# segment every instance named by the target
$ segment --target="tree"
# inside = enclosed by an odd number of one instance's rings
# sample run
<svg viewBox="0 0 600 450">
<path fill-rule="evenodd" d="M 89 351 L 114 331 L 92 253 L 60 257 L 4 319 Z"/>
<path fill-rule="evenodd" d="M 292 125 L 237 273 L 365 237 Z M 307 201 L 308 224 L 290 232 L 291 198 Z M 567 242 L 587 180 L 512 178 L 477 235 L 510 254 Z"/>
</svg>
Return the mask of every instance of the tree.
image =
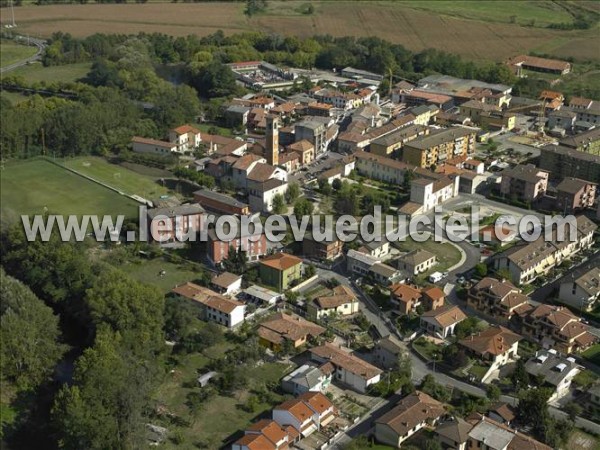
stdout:
<svg viewBox="0 0 600 450">
<path fill-rule="evenodd" d="M 240 90 L 236 83 L 234 74 L 230 68 L 218 61 L 212 61 L 201 68 L 196 74 L 192 74 L 191 84 L 198 92 L 200 96 L 205 98 L 222 97 L 230 95 L 234 95 Z"/>
<path fill-rule="evenodd" d="M 451 397 L 451 392 L 446 388 L 442 385 L 437 383 L 434 378 L 432 374 L 427 374 L 423 379 L 421 383 L 420 390 L 426 393 L 441 402 L 448 402 Z"/>
<path fill-rule="evenodd" d="M 0 269 L 0 337 L 2 344 L 0 348 L 0 363 L 2 378 L 14 383 L 18 389 L 26 390 L 35 388 L 51 375 L 56 364 L 60 359 L 65 351 L 65 346 L 60 343 L 60 333 L 57 316 L 26 286 Z"/>
<path fill-rule="evenodd" d="M 314 265 L 312 264 L 308 264 L 305 269 L 304 273 L 307 278 L 310 278 L 316 274 L 316 269 Z"/>
<path fill-rule="evenodd" d="M 339 191 L 342 187 L 342 181 L 338 178 L 336 178 L 332 181 L 331 186 L 334 189 L 332 190 Z"/>
<path fill-rule="evenodd" d="M 529 375 L 525 369 L 525 365 L 522 359 L 518 359 L 516 363 L 515 368 L 511 376 L 512 383 L 516 390 L 519 390 L 525 388 L 529 385 L 530 379 Z"/>
<path fill-rule="evenodd" d="M 519 393 L 519 400 L 517 410 L 517 417 L 521 423 L 532 427 L 534 435 L 542 438 L 545 434 L 545 427 L 549 418 L 550 419 L 547 402 L 550 397 L 551 393 L 550 389 L 546 388 L 534 388 L 532 389 L 522 389 Z"/>
<path fill-rule="evenodd" d="M 578 403 L 574 402 L 570 402 L 563 406 L 562 410 L 566 413 L 567 413 L 571 422 L 575 422 L 576 418 L 582 414 L 583 410 L 583 409 Z"/>
<path fill-rule="evenodd" d="M 319 190 L 322 194 L 326 196 L 331 194 L 332 190 L 332 187 L 327 180 L 328 179 L 320 178 L 318 181 Z"/>
<path fill-rule="evenodd" d="M 296 201 L 294 208 L 294 215 L 298 218 L 311 215 L 314 207 L 312 202 L 305 198 L 301 198 Z"/>
<path fill-rule="evenodd" d="M 488 269 L 486 264 L 484 263 L 479 263 L 475 265 L 475 270 L 478 276 L 480 277 L 484 277 L 487 275 Z"/>
<path fill-rule="evenodd" d="M 272 209 L 275 214 L 281 214 L 285 213 L 287 208 L 286 209 L 285 201 L 283 195 L 279 194 L 277 194 L 273 197 L 272 204 Z"/>
<path fill-rule="evenodd" d="M 455 334 L 458 339 L 463 339 L 471 335 L 479 330 L 481 322 L 477 317 L 471 316 L 456 325 L 455 330 Z"/>
<path fill-rule="evenodd" d="M 285 194 L 285 198 L 288 204 L 294 204 L 294 203 L 298 198 L 300 194 L 300 188 L 298 184 L 298 183 L 293 182 L 288 185 L 288 188 Z"/>
<path fill-rule="evenodd" d="M 491 384 L 489 384 L 486 393 L 487 397 L 490 401 L 495 402 L 499 400 L 501 393 L 501 392 L 498 386 Z"/>
</svg>

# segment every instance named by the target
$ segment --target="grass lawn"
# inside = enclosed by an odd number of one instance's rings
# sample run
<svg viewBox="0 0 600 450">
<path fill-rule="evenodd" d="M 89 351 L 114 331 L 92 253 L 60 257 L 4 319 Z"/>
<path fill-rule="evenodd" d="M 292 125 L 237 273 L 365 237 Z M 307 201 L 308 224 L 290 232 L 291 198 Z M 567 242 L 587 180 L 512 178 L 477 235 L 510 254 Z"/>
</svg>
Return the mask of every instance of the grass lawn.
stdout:
<svg viewBox="0 0 600 450">
<path fill-rule="evenodd" d="M 71 159 L 66 159 L 62 161 L 65 166 L 89 176 L 97 180 L 105 183 L 130 195 L 136 194 L 148 199 L 156 198 L 169 192 L 168 189 L 157 183 L 153 177 L 143 175 L 118 165 L 112 164 L 101 157 L 78 157 Z"/>
<path fill-rule="evenodd" d="M 0 67 L 4 67 L 35 55 L 37 47 L 18 44 L 11 40 L 2 39 L 0 42 Z"/>
<path fill-rule="evenodd" d="M 215 129 L 219 131 L 219 133 L 217 134 L 228 137 L 233 137 L 233 134 L 231 129 L 223 127 L 218 126 L 213 124 L 205 123 L 194 123 L 196 124 L 192 124 L 199 129 L 202 133 L 206 133 L 210 134 L 208 130 L 214 131 Z"/>
<path fill-rule="evenodd" d="M 396 243 L 397 247 L 402 251 L 408 252 L 418 249 L 426 250 L 437 256 L 437 263 L 430 272 L 443 271 L 459 262 L 461 257 L 459 250 L 454 246 L 445 242 L 441 243 L 433 241 L 433 239 L 430 239 L 424 242 L 417 242 L 408 236 L 405 241 Z M 430 273 L 426 273 L 420 276 L 424 278 Z"/>
<path fill-rule="evenodd" d="M 424 338 L 420 337 L 413 342 L 413 348 L 421 355 L 427 359 L 431 361 L 433 360 L 435 355 L 438 361 L 441 359 L 441 355 L 442 347 L 435 344 Z"/>
<path fill-rule="evenodd" d="M 26 101 L 28 98 L 28 96 L 22 94 L 17 92 L 1 91 L 0 95 L 1 97 L 7 99 L 12 105 L 17 104 Z"/>
<path fill-rule="evenodd" d="M 489 369 L 489 367 L 478 363 L 476 361 L 476 363 L 472 365 L 468 372 L 474 376 L 475 376 L 477 380 L 481 380 L 485 374 L 486 374 Z"/>
<path fill-rule="evenodd" d="M 567 444 L 565 448 L 572 450 L 596 450 L 600 448 L 600 439 L 597 437 L 590 434 L 586 433 L 579 429 L 575 429 L 571 435 Z"/>
<path fill-rule="evenodd" d="M 6 163 L 0 173 L 2 213 L 2 220 L 15 221 L 22 214 L 44 214 L 44 207 L 51 213 L 69 215 L 96 214 L 100 215 L 109 214 L 113 215 L 124 214 L 129 217 L 134 217 L 137 213 L 138 203 L 128 198 L 66 170 L 46 160 L 40 159 L 17 161 Z"/>
<path fill-rule="evenodd" d="M 127 263 L 118 267 L 142 283 L 155 285 L 163 291 L 168 292 L 177 285 L 197 279 L 200 266 L 187 263 L 178 265 L 161 258 L 150 260 L 140 259 L 132 263 Z M 159 274 L 162 269 L 167 273 L 161 277 Z M 194 270 L 197 266 L 198 270 Z"/>
<path fill-rule="evenodd" d="M 92 65 L 88 62 L 55 66 L 50 66 L 46 67 L 39 63 L 33 63 L 29 65 L 17 68 L 8 74 L 22 77 L 27 83 L 32 83 L 45 81 L 46 83 L 59 82 L 74 82 L 86 76 L 90 70 Z"/>
<path fill-rule="evenodd" d="M 600 344 L 595 344 L 587 350 L 581 354 L 582 357 L 586 359 L 595 364 L 600 365 Z"/>
</svg>

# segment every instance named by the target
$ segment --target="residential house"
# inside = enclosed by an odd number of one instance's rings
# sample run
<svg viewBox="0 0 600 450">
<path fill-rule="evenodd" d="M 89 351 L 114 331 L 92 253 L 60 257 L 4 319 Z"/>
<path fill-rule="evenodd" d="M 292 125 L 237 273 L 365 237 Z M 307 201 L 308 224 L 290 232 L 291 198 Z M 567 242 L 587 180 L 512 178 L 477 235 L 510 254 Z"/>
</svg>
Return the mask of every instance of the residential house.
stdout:
<svg viewBox="0 0 600 450">
<path fill-rule="evenodd" d="M 326 239 L 320 240 L 322 239 L 315 240 L 311 233 L 306 233 L 302 242 L 303 253 L 306 258 L 315 258 L 321 260 L 333 260 L 341 256 L 343 248 L 343 242 L 335 236 L 330 240 Z"/>
<path fill-rule="evenodd" d="M 232 446 L 232 450 L 288 450 L 293 442 L 295 434 L 291 435 L 275 421 L 268 419 L 262 419 L 249 427 L 245 432 L 244 436 L 236 441 Z"/>
<path fill-rule="evenodd" d="M 359 276 L 367 276 L 371 268 L 375 263 L 379 262 L 379 259 L 369 255 L 356 250 L 350 249 L 347 253 L 346 258 L 347 264 L 347 268 L 348 272 L 352 273 Z"/>
<path fill-rule="evenodd" d="M 437 116 L 440 112 L 440 109 L 436 106 L 432 104 L 424 104 L 419 106 L 413 107 L 408 110 L 409 113 L 415 116 L 414 124 L 426 126 L 431 122 L 435 122 Z"/>
<path fill-rule="evenodd" d="M 420 316 L 420 325 L 427 333 L 437 337 L 446 338 L 452 335 L 457 324 L 466 319 L 467 317 L 463 311 L 457 306 L 447 305 L 437 309 L 426 312 Z"/>
<path fill-rule="evenodd" d="M 188 237 L 194 237 L 197 233 L 201 232 L 204 222 L 205 210 L 198 204 L 185 204 L 176 206 L 148 209 L 147 214 L 149 235 L 150 239 L 163 245 L 178 245 L 185 241 Z"/>
<path fill-rule="evenodd" d="M 452 128 L 436 130 L 432 132 L 428 135 L 419 137 L 405 144 L 402 153 L 402 161 L 423 168 L 429 168 L 433 165 L 437 165 L 442 163 L 446 160 L 459 156 L 465 156 L 474 152 L 476 132 L 474 129 L 459 127 L 452 127 Z"/>
<path fill-rule="evenodd" d="M 176 144 L 178 153 L 188 153 L 198 148 L 202 139 L 200 130 L 190 125 L 182 125 L 169 131 L 169 141 Z"/>
<path fill-rule="evenodd" d="M 547 190 L 549 173 L 539 169 L 531 163 L 526 165 L 518 165 L 511 169 L 507 169 L 502 172 L 502 179 L 500 187 L 500 193 L 504 196 L 525 202 L 533 202 L 544 196 Z"/>
<path fill-rule="evenodd" d="M 214 229 L 209 229 L 207 235 L 206 250 L 207 248 L 207 255 L 211 262 L 216 265 L 221 264 L 223 260 L 229 257 L 230 251 L 242 251 L 248 261 L 256 261 L 262 256 L 267 254 L 268 250 L 266 235 L 256 228 L 251 232 L 247 233 L 238 226 L 236 235 L 225 239 L 221 239 Z"/>
<path fill-rule="evenodd" d="M 337 381 L 347 386 L 360 393 L 367 393 L 368 387 L 379 382 L 383 371 L 360 358 L 354 355 L 351 350 L 340 347 L 330 343 L 326 344 L 316 347 L 310 349 L 311 357 L 312 360 L 330 367 L 333 372 L 333 380 Z"/>
<path fill-rule="evenodd" d="M 600 267 L 595 266 L 576 277 L 575 278 L 574 274 L 568 275 L 561 280 L 558 298 L 562 303 L 579 310 L 588 312 L 595 308 L 596 304 L 600 298 Z"/>
<path fill-rule="evenodd" d="M 405 280 L 403 273 L 397 269 L 386 264 L 379 262 L 375 262 L 369 269 L 368 274 L 374 281 L 381 285 L 386 286 L 396 282 Z"/>
<path fill-rule="evenodd" d="M 167 156 L 177 152 L 177 146 L 175 143 L 157 140 L 155 139 L 134 136 L 131 141 L 132 145 L 132 151 L 139 153 L 149 153 L 157 155 Z"/>
<path fill-rule="evenodd" d="M 293 348 L 297 348 L 305 344 L 309 338 L 315 338 L 325 332 L 325 328 L 304 319 L 294 314 L 281 313 L 277 313 L 264 321 L 259 325 L 258 332 L 259 340 L 262 345 L 274 351 L 282 350 L 285 341 L 288 341 Z"/>
<path fill-rule="evenodd" d="M 380 367 L 387 369 L 392 369 L 397 368 L 401 357 L 408 356 L 408 352 L 406 348 L 394 342 L 394 341 L 389 334 L 388 336 L 381 338 L 375 345 L 372 352 L 374 362 Z"/>
<path fill-rule="evenodd" d="M 236 161 L 232 166 L 232 176 L 234 187 L 240 189 L 246 189 L 248 186 L 248 177 L 250 173 L 259 163 L 266 164 L 267 160 L 262 156 L 252 153 L 247 153 Z"/>
<path fill-rule="evenodd" d="M 356 159 L 356 170 L 365 177 L 397 185 L 403 185 L 406 172 L 412 170 L 413 167 L 403 162 L 382 156 L 370 153 L 358 151 L 353 154 Z"/>
<path fill-rule="evenodd" d="M 330 423 L 335 417 L 335 408 L 328 398 L 321 393 L 317 392 L 307 392 L 294 399 L 290 399 L 274 408 L 272 412 L 273 420 L 283 427 L 292 426 L 299 434 L 301 438 L 306 437 Z"/>
<path fill-rule="evenodd" d="M 460 177 L 451 178 L 446 176 L 438 176 L 437 179 L 419 178 L 411 181 L 410 186 L 410 202 L 418 204 L 422 206 L 419 212 L 422 213 L 432 210 L 436 206 L 440 205 L 458 195 Z"/>
<path fill-rule="evenodd" d="M 277 195 L 284 195 L 287 190 L 287 171 L 269 164 L 258 162 L 248 174 L 246 179 L 250 208 L 254 211 L 258 212 L 265 211 L 271 211 L 273 208 L 273 198 Z"/>
<path fill-rule="evenodd" d="M 486 329 L 458 342 L 459 345 L 467 350 L 467 353 L 489 365 L 489 369 L 482 378 L 483 382 L 495 371 L 517 358 L 518 344 L 521 337 L 506 328 L 496 325 L 492 325 Z"/>
<path fill-rule="evenodd" d="M 557 187 L 556 206 L 563 215 L 575 213 L 588 208 L 593 208 L 596 196 L 597 185 L 587 181 L 572 177 L 566 177 Z"/>
<path fill-rule="evenodd" d="M 506 245 L 515 240 L 517 236 L 517 231 L 507 225 L 503 225 L 498 228 L 495 223 L 480 228 L 479 233 L 479 239 L 480 241 L 494 246 L 501 247 Z"/>
<path fill-rule="evenodd" d="M 315 157 L 321 154 L 326 150 L 327 140 L 327 125 L 321 121 L 309 120 L 308 119 L 297 123 L 294 126 L 296 141 L 308 140 L 314 147 Z"/>
<path fill-rule="evenodd" d="M 206 133 L 202 135 L 202 139 L 200 146 L 205 150 L 208 155 L 214 155 L 218 157 L 227 156 L 237 156 L 235 157 L 243 156 L 247 149 L 247 143 L 243 141 L 236 139 L 219 135 L 211 135 Z"/>
<path fill-rule="evenodd" d="M 211 282 L 211 286 L 218 292 L 225 295 L 229 295 L 233 294 L 237 292 L 241 289 L 242 281 L 242 276 L 238 275 L 228 272 L 224 272 L 212 278 Z"/>
<path fill-rule="evenodd" d="M 557 306 L 541 304 L 521 318 L 521 333 L 526 336 L 537 341 L 545 348 L 553 348 L 563 354 L 579 353 L 585 350 L 597 342 L 597 338 L 588 331 L 588 327 L 581 322 L 581 318 L 575 315 L 568 309 L 562 306 Z"/>
<path fill-rule="evenodd" d="M 560 356 L 555 349 L 537 351 L 534 357 L 530 358 L 525 364 L 525 369 L 528 374 L 538 380 L 543 381 L 543 385 L 550 387 L 554 391 L 548 401 L 553 402 L 565 396 L 569 393 L 570 387 L 573 380 L 584 368 L 577 364 L 574 358 Z"/>
<path fill-rule="evenodd" d="M 489 277 L 485 277 L 469 289 L 467 299 L 467 305 L 495 319 L 506 323 L 517 313 L 528 305 L 528 297 L 520 292 L 522 291 L 516 287 L 510 282 L 506 280 L 499 280 Z"/>
<path fill-rule="evenodd" d="M 552 111 L 548 114 L 548 118 L 547 127 L 551 133 L 555 134 L 564 135 L 565 133 L 569 133 L 573 131 L 577 118 L 576 113 L 567 109 L 560 108 L 562 109 Z"/>
<path fill-rule="evenodd" d="M 397 283 L 390 286 L 390 293 L 391 301 L 397 303 L 399 308 L 399 313 L 403 315 L 408 315 L 416 312 L 417 307 L 421 306 L 422 293 L 421 290 L 408 284 Z"/>
<path fill-rule="evenodd" d="M 481 449 L 488 450 L 552 450 L 552 448 L 540 442 L 529 436 L 484 416 L 478 414 L 468 420 L 473 426 L 469 434 L 467 445 L 467 450 Z"/>
<path fill-rule="evenodd" d="M 348 286 L 340 285 L 333 288 L 332 293 L 314 299 L 307 304 L 307 313 L 308 317 L 318 320 L 333 314 L 335 315 L 344 316 L 355 314 L 359 312 L 359 302 L 355 293 Z"/>
<path fill-rule="evenodd" d="M 402 446 L 400 445 L 421 429 L 427 427 L 433 427 L 446 413 L 444 405 L 423 392 L 417 391 L 400 400 L 400 402 L 390 411 L 375 420 L 375 437 L 378 442 L 398 448 Z"/>
<path fill-rule="evenodd" d="M 381 259 L 389 255 L 390 249 L 390 245 L 389 241 L 385 240 L 381 240 L 377 241 L 373 241 L 364 243 L 358 250 L 363 253 L 367 254 L 375 258 Z"/>
<path fill-rule="evenodd" d="M 493 263 L 496 270 L 508 269 L 512 282 L 520 284 L 531 282 L 539 276 L 545 275 L 553 268 L 582 250 L 591 247 L 595 230 L 597 226 L 585 216 L 577 216 L 576 221 L 576 236 L 574 241 L 570 241 L 570 226 L 565 227 L 565 235 L 562 240 L 555 229 L 552 234 L 551 239 L 547 240 L 543 233 L 537 240 L 527 243 L 517 245 L 493 257 Z"/>
<path fill-rule="evenodd" d="M 277 288 L 281 293 L 291 287 L 293 283 L 299 281 L 302 276 L 302 260 L 296 256 L 285 253 L 277 253 L 266 257 L 260 261 L 259 270 L 259 274 L 261 281 L 265 284 Z"/>
<path fill-rule="evenodd" d="M 234 104 L 229 106 L 224 112 L 224 115 L 226 126 L 230 128 L 245 127 L 248 122 L 248 117 L 251 109 L 249 106 L 237 105 Z"/>
<path fill-rule="evenodd" d="M 285 376 L 282 380 L 281 384 L 284 391 L 294 395 L 298 395 L 307 392 L 324 392 L 331 382 L 331 373 L 327 374 L 323 372 L 320 368 L 306 364 L 304 364 Z"/>
<path fill-rule="evenodd" d="M 577 114 L 577 121 L 587 123 L 596 126 L 600 123 L 600 102 L 589 99 L 578 97 L 571 97 L 569 104 L 570 109 Z"/>
<path fill-rule="evenodd" d="M 304 139 L 293 143 L 287 146 L 287 151 L 297 153 L 299 156 L 301 166 L 305 166 L 309 164 L 314 160 L 315 156 L 315 148 L 313 143 L 308 140 Z"/>
<path fill-rule="evenodd" d="M 442 445 L 442 448 L 449 450 L 466 450 L 467 442 L 469 437 L 468 434 L 474 426 L 459 417 L 455 417 L 438 425 L 435 430 L 435 434 L 437 438 Z"/>
<path fill-rule="evenodd" d="M 398 261 L 398 265 L 399 269 L 404 270 L 413 275 L 417 275 L 428 271 L 436 264 L 436 256 L 428 251 L 420 249 L 416 249 L 401 257 Z"/>
<path fill-rule="evenodd" d="M 431 286 L 422 290 L 422 300 L 424 307 L 425 311 L 435 310 L 443 306 L 445 301 L 445 295 L 443 290 L 437 286 Z"/>
<path fill-rule="evenodd" d="M 563 105 L 564 101 L 564 95 L 559 92 L 547 90 L 543 90 L 540 94 L 539 98 L 543 103 L 546 110 L 549 111 L 560 109 Z"/>
<path fill-rule="evenodd" d="M 498 402 L 490 407 L 487 414 L 493 420 L 502 424 L 509 426 L 511 422 L 515 419 L 517 415 L 514 407 L 509 404 L 501 402 Z"/>
<path fill-rule="evenodd" d="M 400 92 L 393 100 L 399 100 L 398 103 L 404 103 L 409 106 L 430 105 L 434 105 L 440 110 L 445 111 L 452 108 L 454 105 L 454 99 L 450 96 L 438 93 L 430 92 L 419 89 L 413 89 L 409 91 Z"/>
<path fill-rule="evenodd" d="M 201 189 L 193 193 L 194 197 L 194 201 L 201 205 L 204 208 L 211 211 L 222 214 L 243 215 L 247 215 L 250 213 L 249 206 L 242 202 L 237 200 L 230 196 L 205 189 Z"/>
<path fill-rule="evenodd" d="M 203 320 L 214 322 L 232 329 L 244 321 L 245 311 L 245 305 L 237 301 L 227 298 L 216 292 L 189 282 L 182 285 L 176 286 L 171 292 L 181 297 L 188 299 L 201 309 Z"/>
</svg>

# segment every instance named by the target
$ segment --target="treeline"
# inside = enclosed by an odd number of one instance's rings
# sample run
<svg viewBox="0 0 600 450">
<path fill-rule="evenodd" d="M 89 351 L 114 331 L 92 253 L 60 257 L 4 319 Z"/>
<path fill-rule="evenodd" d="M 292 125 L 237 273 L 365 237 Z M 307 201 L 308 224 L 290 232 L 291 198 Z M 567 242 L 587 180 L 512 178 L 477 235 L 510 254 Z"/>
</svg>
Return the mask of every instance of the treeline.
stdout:
<svg viewBox="0 0 600 450">
<path fill-rule="evenodd" d="M 214 60 L 224 63 L 248 60 L 263 59 L 271 63 L 305 68 L 338 69 L 348 66 L 360 68 L 383 74 L 393 73 L 406 78 L 417 78 L 425 74 L 437 72 L 460 77 L 481 79 L 485 81 L 511 84 L 514 80 L 512 72 L 501 63 L 478 64 L 463 60 L 460 56 L 438 50 L 430 49 L 415 53 L 398 44 L 394 44 L 376 37 L 335 37 L 324 35 L 303 39 L 293 36 L 250 32 L 227 36 L 220 30 L 211 35 L 203 37 L 192 36 L 174 37 L 156 33 L 139 33 L 136 38 L 148 44 L 148 54 L 153 62 L 165 64 L 184 62 L 192 69 L 198 69 Z M 119 46 L 132 36 L 96 34 L 79 40 L 65 33 L 55 33 L 51 39 L 43 62 L 48 65 L 91 60 L 98 58 L 116 59 Z"/>
<path fill-rule="evenodd" d="M 23 306 L 18 301 L 26 298 L 28 303 L 36 303 L 36 295 L 60 314 L 62 327 L 70 334 L 74 334 L 82 352 L 75 364 L 72 383 L 64 384 L 55 394 L 50 413 L 51 420 L 42 431 L 46 439 L 65 449 L 142 448 L 144 440 L 144 414 L 147 410 L 151 393 L 162 375 L 161 362 L 164 345 L 164 298 L 160 291 L 132 280 L 119 270 L 101 263 L 90 263 L 84 244 L 64 243 L 55 237 L 48 242 L 27 242 L 21 230 L 12 229 L 2 236 L 3 265 L 7 272 L 29 286 L 35 295 L 17 282 L 2 274 L 2 331 L 9 317 L 13 317 L 11 341 L 3 341 L 2 352 L 18 353 L 20 359 L 32 360 L 35 353 L 44 352 L 33 371 L 30 363 L 18 365 L 27 371 L 26 385 L 30 385 L 49 375 L 61 352 L 57 339 L 57 318 L 41 305 L 35 306 L 37 320 L 16 320 L 12 311 Z M 27 431 L 31 424 L 24 423 L 6 439 L 19 439 L 14 448 L 31 448 Z M 44 332 L 43 347 L 11 348 L 12 343 Z M 13 371 L 2 371 L 3 380 L 23 384 Z M 3 358 L 3 364 L 13 362 Z"/>
</svg>

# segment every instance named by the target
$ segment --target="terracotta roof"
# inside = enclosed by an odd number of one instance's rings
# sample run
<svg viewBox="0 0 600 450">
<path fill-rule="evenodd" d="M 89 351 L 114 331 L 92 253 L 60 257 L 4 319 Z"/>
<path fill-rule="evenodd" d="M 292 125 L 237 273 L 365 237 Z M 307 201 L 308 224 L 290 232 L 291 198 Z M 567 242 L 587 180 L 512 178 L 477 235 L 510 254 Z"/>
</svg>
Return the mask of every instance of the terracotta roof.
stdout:
<svg viewBox="0 0 600 450">
<path fill-rule="evenodd" d="M 280 271 L 283 271 L 302 263 L 302 259 L 290 254 L 284 253 L 277 253 L 266 257 L 260 261 L 260 264 L 276 269 Z"/>
<path fill-rule="evenodd" d="M 301 424 L 312 417 L 313 412 L 303 401 L 298 398 L 294 399 L 291 399 L 285 402 L 274 408 L 274 410 L 283 410 L 287 411 L 301 423 Z"/>
<path fill-rule="evenodd" d="M 250 426 L 247 430 L 248 431 L 261 433 L 263 435 L 270 441 L 275 444 L 285 439 L 288 435 L 286 431 L 276 422 L 272 420 L 268 419 L 263 419 Z"/>
<path fill-rule="evenodd" d="M 509 351 L 512 345 L 520 340 L 522 337 L 501 326 L 491 326 L 483 331 L 460 341 L 459 344 L 472 350 L 482 356 L 488 354 L 495 355 L 493 356 L 501 355 Z"/>
<path fill-rule="evenodd" d="M 457 417 L 445 422 L 441 424 L 436 428 L 435 433 L 439 435 L 459 444 L 464 443 L 468 440 L 468 435 L 469 431 L 473 428 L 473 425 L 467 422 L 461 418 Z"/>
<path fill-rule="evenodd" d="M 368 380 L 382 373 L 382 370 L 372 365 L 351 353 L 343 350 L 342 348 L 329 343 L 327 343 L 321 346 L 312 348 L 309 352 L 323 359 L 329 360 L 334 366 L 343 368 L 345 370 L 361 378 Z"/>
<path fill-rule="evenodd" d="M 202 293 L 205 288 L 190 282 L 174 287 L 171 292 L 187 298 L 193 300 L 195 295 Z"/>
<path fill-rule="evenodd" d="M 240 446 L 246 446 L 250 450 L 276 450 L 277 447 L 269 440 L 261 434 L 247 434 L 242 437 L 234 443 Z"/>
<path fill-rule="evenodd" d="M 337 295 L 323 296 L 318 298 L 313 301 L 320 308 L 325 309 L 336 308 L 342 305 L 358 301 L 355 295 L 349 295 L 341 294 Z"/>
<path fill-rule="evenodd" d="M 301 152 L 305 152 L 310 150 L 314 150 L 314 145 L 309 141 L 305 139 L 298 141 L 287 146 L 288 150 Z"/>
<path fill-rule="evenodd" d="M 504 419 L 506 422 L 510 422 L 516 418 L 515 412 L 512 406 L 511 406 L 506 403 L 500 402 L 502 403 L 497 403 L 489 409 L 494 412 Z"/>
<path fill-rule="evenodd" d="M 400 436 L 404 436 L 416 426 L 424 422 L 436 420 L 446 413 L 444 405 L 423 392 L 417 391 L 405 397 L 391 410 L 379 418 L 375 420 L 375 424 L 385 424 Z"/>
<path fill-rule="evenodd" d="M 305 392 L 297 397 L 298 399 L 303 401 L 309 405 L 314 410 L 320 415 L 329 409 L 333 407 L 332 403 L 325 395 L 320 392 Z"/>
<path fill-rule="evenodd" d="M 404 303 L 412 302 L 418 300 L 421 296 L 421 291 L 415 287 L 410 286 L 409 284 L 398 283 L 393 285 L 389 288 L 394 298 L 395 299 Z"/>
<path fill-rule="evenodd" d="M 176 147 L 176 144 L 170 142 L 162 141 L 154 139 L 141 137 L 137 136 L 135 136 L 131 139 L 132 143 L 140 143 L 149 145 L 153 145 L 159 147 L 167 148 L 171 149 Z"/>
<path fill-rule="evenodd" d="M 274 343 L 280 343 L 284 338 L 295 341 L 308 336 L 317 336 L 323 333 L 325 329 L 318 325 L 304 319 L 294 314 L 292 315 L 284 313 L 277 313 L 261 323 L 258 330 L 260 336 Z"/>
<path fill-rule="evenodd" d="M 509 60 L 509 64 L 518 65 L 524 64 L 528 66 L 544 69 L 563 71 L 570 67 L 570 63 L 564 61 L 553 59 L 544 58 L 526 55 L 519 55 Z"/>
<path fill-rule="evenodd" d="M 467 318 L 464 312 L 457 306 L 447 305 L 442 307 L 435 310 L 429 311 L 421 315 L 421 318 L 427 319 L 436 323 L 443 328 L 445 328 L 454 324 L 458 323 Z"/>
<path fill-rule="evenodd" d="M 422 291 L 423 295 L 424 295 L 434 300 L 438 300 L 446 297 L 442 289 L 436 286 L 432 286 Z"/>
<path fill-rule="evenodd" d="M 186 124 L 173 129 L 171 130 L 179 135 L 184 134 L 191 133 L 196 134 L 200 134 L 200 130 L 188 124 Z"/>
<path fill-rule="evenodd" d="M 246 170 L 255 162 L 259 161 L 263 159 L 261 156 L 252 153 L 248 153 L 241 157 L 233 164 L 233 168 L 240 170 Z"/>
<path fill-rule="evenodd" d="M 212 278 L 211 283 L 223 288 L 227 288 L 234 283 L 240 280 L 242 276 L 227 272 L 224 272 L 219 275 Z"/>
<path fill-rule="evenodd" d="M 566 177 L 557 187 L 557 191 L 562 192 L 573 194 L 577 194 L 580 190 L 584 189 L 588 185 L 593 184 L 587 181 L 572 177 Z"/>
<path fill-rule="evenodd" d="M 226 314 L 229 314 L 235 310 L 238 306 L 244 306 L 244 304 L 235 300 L 229 299 L 215 293 L 217 295 L 205 296 L 200 296 L 196 295 L 194 299 L 203 304 L 216 310 Z"/>
<path fill-rule="evenodd" d="M 399 259 L 414 266 L 417 266 L 431 259 L 436 257 L 435 255 L 425 250 L 421 249 L 416 249 L 404 255 Z"/>
<path fill-rule="evenodd" d="M 247 179 L 254 181 L 260 182 L 264 182 L 271 178 L 276 168 L 270 164 L 262 163 L 257 163 L 247 176 Z"/>
</svg>

